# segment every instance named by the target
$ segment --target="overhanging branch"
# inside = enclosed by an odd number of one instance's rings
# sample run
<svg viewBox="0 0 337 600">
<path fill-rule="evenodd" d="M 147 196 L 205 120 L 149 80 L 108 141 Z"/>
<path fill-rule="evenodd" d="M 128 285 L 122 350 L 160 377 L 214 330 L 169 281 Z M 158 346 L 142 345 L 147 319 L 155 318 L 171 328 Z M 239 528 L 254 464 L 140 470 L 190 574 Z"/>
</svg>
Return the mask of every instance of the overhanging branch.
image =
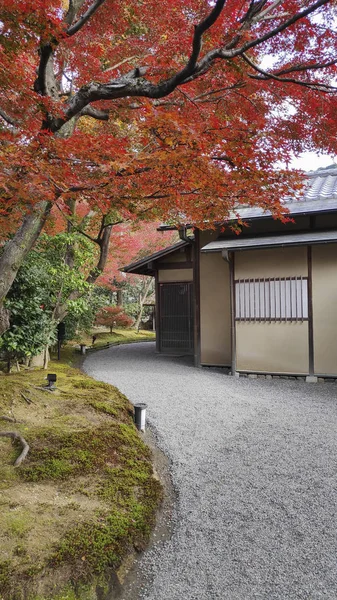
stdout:
<svg viewBox="0 0 337 600">
<path fill-rule="evenodd" d="M 104 110 L 99 110 L 89 105 L 90 106 L 87 106 L 81 111 L 80 116 L 88 116 L 93 118 L 97 120 L 108 121 L 109 119 L 109 112 Z"/>
<path fill-rule="evenodd" d="M 252 28 L 257 19 L 269 17 L 271 11 L 281 4 L 278 0 L 266 6 L 265 0 L 250 3 L 241 28 L 225 47 L 214 48 L 199 59 L 203 36 L 218 19 L 224 8 L 227 0 L 217 0 L 207 16 L 195 26 L 191 52 L 186 64 L 181 70 L 171 77 L 158 83 L 154 83 L 144 78 L 146 67 L 138 67 L 125 75 L 106 83 L 101 83 L 93 81 L 81 87 L 69 100 L 63 117 L 51 118 L 47 124 L 47 128 L 54 133 L 59 131 L 63 125 L 74 117 L 84 114 L 103 120 L 107 120 L 107 113 L 92 108 L 91 104 L 99 101 L 114 100 L 129 97 L 145 97 L 153 99 L 158 99 L 168 96 L 179 86 L 187 83 L 199 77 L 210 69 L 217 60 L 230 60 L 243 55 L 250 49 L 260 45 L 279 34 L 325 5 L 329 4 L 330 0 L 320 0 L 307 4 L 307 8 L 299 11 L 278 26 L 273 28 L 266 33 L 239 45 L 242 35 L 248 28 Z M 84 25 L 105 0 L 95 0 L 78 21 L 68 29 L 68 35 L 73 35 Z M 288 79 L 282 78 L 282 81 L 317 89 L 324 92 L 335 90 L 324 84 L 313 82 L 305 83 L 299 79 Z M 272 75 L 259 73 L 260 76 L 271 78 L 280 77 L 280 73 Z M 282 15 L 273 15 L 279 19 Z"/>
<path fill-rule="evenodd" d="M 332 92 L 337 90 L 336 86 L 325 84 L 319 82 L 315 82 L 305 81 L 293 78 L 285 77 L 281 77 L 275 74 L 267 72 L 257 65 L 245 54 L 243 54 L 242 57 L 247 64 L 257 72 L 261 75 L 258 76 L 254 75 L 248 75 L 252 78 L 262 80 L 273 80 L 284 83 L 292 83 L 312 89 L 327 93 Z M 294 72 L 297 70 L 293 69 L 293 71 L 289 70 L 287 72 Z M 301 69 L 302 71 L 306 71 L 311 69 Z"/>
<path fill-rule="evenodd" d="M 228 58 L 233 57 L 241 55 L 251 48 L 255 47 L 274 37 L 294 24 L 300 20 L 308 16 L 314 12 L 319 8 L 325 5 L 330 3 L 330 0 L 319 0 L 312 4 L 307 9 L 298 12 L 290 18 L 278 26 L 267 33 L 251 41 L 244 44 L 239 48 L 235 50 L 231 50 L 230 57 L 226 52 L 226 47 L 223 52 L 220 53 L 223 58 Z"/>
<path fill-rule="evenodd" d="M 69 27 L 66 32 L 69 37 L 73 35 L 79 31 L 92 16 L 105 1 L 106 0 L 96 0 L 78 20 L 75 24 Z"/>
</svg>

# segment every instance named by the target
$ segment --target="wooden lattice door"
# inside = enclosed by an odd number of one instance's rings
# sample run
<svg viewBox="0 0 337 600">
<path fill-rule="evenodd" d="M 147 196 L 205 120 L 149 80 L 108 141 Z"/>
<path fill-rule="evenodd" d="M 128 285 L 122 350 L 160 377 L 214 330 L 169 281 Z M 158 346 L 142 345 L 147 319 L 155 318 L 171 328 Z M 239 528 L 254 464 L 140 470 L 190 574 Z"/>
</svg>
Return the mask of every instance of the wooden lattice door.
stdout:
<svg viewBox="0 0 337 600">
<path fill-rule="evenodd" d="M 160 352 L 175 353 L 193 354 L 194 346 L 194 320 L 193 315 L 194 311 L 193 292 L 193 283 L 164 283 L 159 285 L 160 320 L 159 343 Z"/>
</svg>

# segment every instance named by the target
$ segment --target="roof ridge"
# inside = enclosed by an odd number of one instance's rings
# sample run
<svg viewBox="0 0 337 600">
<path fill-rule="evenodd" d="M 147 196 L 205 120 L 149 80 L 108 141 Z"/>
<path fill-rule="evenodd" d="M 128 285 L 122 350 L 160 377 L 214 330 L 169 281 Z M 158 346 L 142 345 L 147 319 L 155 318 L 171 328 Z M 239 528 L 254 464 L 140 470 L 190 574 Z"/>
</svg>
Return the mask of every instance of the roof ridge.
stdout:
<svg viewBox="0 0 337 600">
<path fill-rule="evenodd" d="M 305 173 L 306 176 L 310 178 L 321 176 L 336 175 L 337 175 L 337 164 L 335 164 L 330 166 L 318 169 L 314 171 L 310 171 Z"/>
</svg>

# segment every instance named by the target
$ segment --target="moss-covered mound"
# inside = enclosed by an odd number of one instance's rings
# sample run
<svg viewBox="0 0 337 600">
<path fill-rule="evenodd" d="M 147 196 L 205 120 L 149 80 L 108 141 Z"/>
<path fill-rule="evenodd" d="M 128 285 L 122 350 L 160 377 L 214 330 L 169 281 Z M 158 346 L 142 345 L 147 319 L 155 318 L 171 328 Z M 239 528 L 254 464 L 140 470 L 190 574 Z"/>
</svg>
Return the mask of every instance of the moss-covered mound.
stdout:
<svg viewBox="0 0 337 600">
<path fill-rule="evenodd" d="M 127 399 L 116 388 L 93 380 L 79 371 L 58 363 L 51 363 L 48 370 L 57 374 L 57 390 L 50 392 L 38 388 L 45 385 L 45 370 L 0 376 L 0 431 L 18 431 L 30 445 L 28 456 L 19 468 L 12 467 L 21 449 L 7 438 L 0 437 L 0 600 L 35 600 L 83 598 L 83 585 L 86 589 L 85 598 L 94 597 L 87 591 L 95 588 L 98 579 L 104 579 L 109 569 L 117 569 L 123 558 L 133 549 L 144 549 L 154 522 L 155 512 L 161 497 L 161 486 L 153 475 L 150 452 L 141 439 L 133 424 L 131 407 Z"/>
</svg>

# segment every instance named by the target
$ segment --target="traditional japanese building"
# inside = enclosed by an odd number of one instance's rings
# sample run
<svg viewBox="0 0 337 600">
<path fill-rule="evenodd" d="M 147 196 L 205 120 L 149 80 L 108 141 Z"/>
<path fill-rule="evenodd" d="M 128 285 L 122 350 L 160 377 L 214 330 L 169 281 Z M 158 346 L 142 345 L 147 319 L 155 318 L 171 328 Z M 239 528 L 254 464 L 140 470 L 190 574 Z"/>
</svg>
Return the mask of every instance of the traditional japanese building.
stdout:
<svg viewBox="0 0 337 600">
<path fill-rule="evenodd" d="M 186 230 L 180 233 L 183 240 L 172 246 L 125 267 L 123 271 L 154 276 L 156 281 L 157 341 L 157 352 L 194 355 L 196 366 L 217 366 L 230 367 L 233 373 L 252 373 L 306 376 L 310 377 L 337 377 L 337 165 L 308 174 L 306 192 L 300 200 L 289 199 L 286 205 L 294 222 L 283 223 L 258 208 L 243 208 L 239 213 L 248 225 L 238 237 L 228 227 L 221 233 L 221 227 L 211 230 Z"/>
</svg>

